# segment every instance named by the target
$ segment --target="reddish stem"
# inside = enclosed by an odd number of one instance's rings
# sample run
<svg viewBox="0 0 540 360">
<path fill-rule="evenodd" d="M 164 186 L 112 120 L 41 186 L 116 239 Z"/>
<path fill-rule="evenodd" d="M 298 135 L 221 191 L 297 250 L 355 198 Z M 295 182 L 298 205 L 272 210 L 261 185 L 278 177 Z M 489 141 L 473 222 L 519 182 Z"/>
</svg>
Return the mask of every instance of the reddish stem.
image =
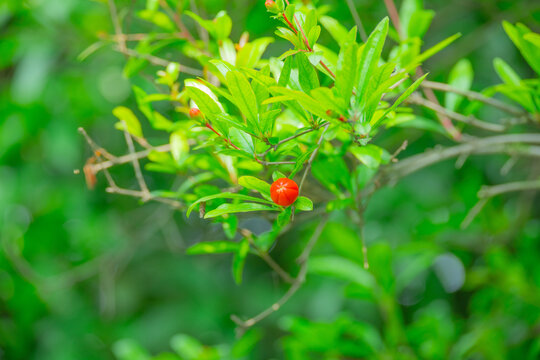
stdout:
<svg viewBox="0 0 540 360">
<path fill-rule="evenodd" d="M 210 123 L 206 123 L 205 126 L 212 131 L 218 136 L 221 138 L 223 138 L 225 141 L 227 143 L 237 150 L 241 150 L 229 140 L 223 136 L 210 125 Z"/>
<path fill-rule="evenodd" d="M 309 52 L 313 52 L 313 50 L 310 46 L 307 37 L 296 16 L 294 14 L 294 19 L 300 30 L 305 44 Z M 298 32 L 292 23 L 291 23 L 288 19 L 284 12 L 282 15 L 283 15 L 284 19 L 295 34 L 299 33 Z M 323 61 L 320 61 L 321 66 L 335 79 L 336 77 L 335 75 Z M 286 0 L 287 5 L 290 5 L 288 1 Z"/>
<path fill-rule="evenodd" d="M 287 23 L 290 28 L 292 29 L 295 34 L 297 34 L 297 30 L 296 29 L 291 22 L 290 22 L 285 14 L 286 13 L 281 14 L 283 15 L 284 19 Z"/>
</svg>

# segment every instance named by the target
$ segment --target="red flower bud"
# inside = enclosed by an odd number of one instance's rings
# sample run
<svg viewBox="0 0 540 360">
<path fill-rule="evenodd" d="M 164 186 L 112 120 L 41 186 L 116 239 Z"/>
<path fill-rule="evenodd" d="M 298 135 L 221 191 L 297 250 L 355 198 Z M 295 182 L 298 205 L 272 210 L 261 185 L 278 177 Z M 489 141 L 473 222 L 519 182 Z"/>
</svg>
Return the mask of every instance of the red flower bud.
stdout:
<svg viewBox="0 0 540 360">
<path fill-rule="evenodd" d="M 200 116 L 201 115 L 201 111 L 197 108 L 191 108 L 189 111 L 189 115 L 191 118 L 195 118 Z"/>
<path fill-rule="evenodd" d="M 272 183 L 270 191 L 272 200 L 278 205 L 287 207 L 291 205 L 295 202 L 298 197 L 299 191 L 298 185 L 292 180 L 287 178 L 281 178 Z"/>
<path fill-rule="evenodd" d="M 268 11 L 276 14 L 280 12 L 280 10 L 275 2 L 276 1 L 270 0 L 266 0 L 265 5 Z"/>
</svg>

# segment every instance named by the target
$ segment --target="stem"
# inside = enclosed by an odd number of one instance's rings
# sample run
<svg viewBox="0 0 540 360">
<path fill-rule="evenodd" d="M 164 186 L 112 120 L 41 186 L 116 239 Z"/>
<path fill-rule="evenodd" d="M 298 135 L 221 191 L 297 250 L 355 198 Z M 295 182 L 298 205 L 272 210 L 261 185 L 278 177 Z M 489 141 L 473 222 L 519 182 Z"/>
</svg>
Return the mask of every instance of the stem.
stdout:
<svg viewBox="0 0 540 360">
<path fill-rule="evenodd" d="M 447 84 L 424 80 L 421 85 L 423 87 L 447 92 L 451 92 L 457 94 L 462 95 L 466 97 L 470 100 L 476 100 L 500 109 L 510 114 L 517 116 L 522 116 L 527 114 L 519 108 L 505 103 L 496 99 L 486 96 L 481 93 L 473 91 L 459 89 L 451 86 Z"/>
<path fill-rule="evenodd" d="M 297 263 L 300 265 L 300 269 L 292 284 L 285 294 L 280 299 L 265 310 L 249 319 L 244 321 L 235 315 L 231 315 L 231 319 L 239 326 L 242 332 L 256 324 L 281 308 L 300 288 L 305 281 L 308 268 L 308 264 L 309 256 L 321 234 L 326 224 L 326 219 L 323 219 L 318 225 L 303 251 L 297 259 Z"/>
<path fill-rule="evenodd" d="M 239 148 L 235 145 L 228 139 L 226 138 L 213 128 L 210 123 L 206 123 L 205 126 L 212 131 L 218 136 L 221 138 L 223 138 L 226 143 L 227 143 L 237 150 L 240 150 L 240 148 Z"/>
<path fill-rule="evenodd" d="M 432 110 L 439 114 L 441 114 L 460 122 L 461 122 L 486 130 L 496 132 L 502 132 L 506 130 L 506 126 L 500 124 L 496 124 L 483 121 L 478 119 L 473 116 L 467 116 L 454 112 L 443 107 L 438 104 L 431 101 L 425 99 L 417 95 L 414 95 L 409 98 L 408 102 L 420 105 Z"/>
</svg>

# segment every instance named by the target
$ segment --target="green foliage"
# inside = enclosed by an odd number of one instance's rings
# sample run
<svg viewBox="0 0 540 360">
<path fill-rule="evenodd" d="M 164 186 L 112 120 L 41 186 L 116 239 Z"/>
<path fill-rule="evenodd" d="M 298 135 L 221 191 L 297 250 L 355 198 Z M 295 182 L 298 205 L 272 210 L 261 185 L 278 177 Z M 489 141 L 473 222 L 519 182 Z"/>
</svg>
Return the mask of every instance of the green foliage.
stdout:
<svg viewBox="0 0 540 360">
<path fill-rule="evenodd" d="M 0 346 L 7 359 L 69 359 L 168 360 L 201 359 L 536 359 L 540 353 L 537 336 L 539 320 L 538 213 L 531 190 L 537 189 L 538 125 L 540 111 L 539 72 L 540 39 L 529 12 L 514 9 L 531 6 L 525 1 L 510 7 L 502 1 L 470 9 L 471 18 L 462 22 L 463 10 L 455 4 L 445 4 L 447 19 L 437 18 L 442 2 L 402 1 L 399 8 L 400 29 L 384 14 L 384 2 L 357 4 L 361 20 L 355 25 L 344 1 L 279 1 L 266 12 L 263 1 L 152 1 L 140 2 L 13 2 L 0 6 L 0 26 L 6 31 L 0 46 L 1 87 L 0 164 L 0 297 L 6 315 L 0 325 Z M 301 193 L 290 207 L 272 202 L 271 183 L 283 177 L 296 181 Z M 473 35 L 490 27 L 476 19 L 517 19 L 516 25 L 503 21 L 504 39 L 489 29 L 489 43 L 499 44 L 495 54 Z M 85 152 L 76 132 L 78 126 L 85 126 L 97 145 Z M 501 137 L 487 134 L 484 123 L 503 127 Z M 83 176 L 72 175 L 81 172 L 95 192 L 83 191 Z M 468 41 L 478 47 L 472 53 L 462 53 Z M 486 185 L 517 181 L 501 188 Z M 484 59 L 494 56 L 493 68 Z M 507 193 L 528 190 L 523 196 Z M 429 29 L 432 22 L 445 26 Z"/>
</svg>

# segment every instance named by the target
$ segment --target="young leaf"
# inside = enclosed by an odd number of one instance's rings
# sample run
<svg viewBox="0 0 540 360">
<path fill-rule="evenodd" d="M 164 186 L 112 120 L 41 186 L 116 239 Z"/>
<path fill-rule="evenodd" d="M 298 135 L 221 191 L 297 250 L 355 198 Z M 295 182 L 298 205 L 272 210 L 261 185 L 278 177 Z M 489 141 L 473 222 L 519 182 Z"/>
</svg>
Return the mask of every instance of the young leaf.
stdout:
<svg viewBox="0 0 540 360">
<path fill-rule="evenodd" d="M 388 17 L 385 17 L 376 27 L 369 37 L 363 48 L 359 64 L 359 73 L 357 85 L 357 103 L 359 104 L 366 96 L 366 92 L 370 79 L 374 70 L 378 65 L 381 53 L 384 45 L 388 30 Z"/>
<path fill-rule="evenodd" d="M 248 153 L 252 155 L 255 153 L 255 147 L 251 136 L 245 132 L 234 127 L 229 128 L 229 137 L 232 143 L 237 146 L 241 149 Z"/>
<path fill-rule="evenodd" d="M 303 196 L 299 196 L 294 204 L 295 208 L 302 211 L 312 211 L 313 209 L 313 201 L 308 198 Z"/>
<path fill-rule="evenodd" d="M 313 89 L 318 88 L 320 85 L 316 69 L 312 65 L 304 53 L 301 52 L 295 55 L 298 68 L 298 79 L 301 87 L 305 92 L 309 92 Z"/>
<path fill-rule="evenodd" d="M 328 16 L 322 16 L 319 21 L 323 26 L 330 34 L 334 39 L 337 42 L 341 45 L 341 42 L 348 38 L 348 30 L 335 19 Z"/>
<path fill-rule="evenodd" d="M 461 37 L 461 33 L 457 33 L 447 38 L 435 45 L 430 48 L 416 57 L 409 65 L 405 67 L 405 72 L 409 72 L 416 68 L 420 64 L 424 62 L 427 59 L 431 57 L 445 48 L 460 37 Z"/>
<path fill-rule="evenodd" d="M 226 203 L 221 205 L 217 208 L 213 210 L 206 213 L 204 217 L 206 219 L 212 218 L 223 215 L 233 213 L 238 213 L 260 211 L 274 211 L 278 209 L 274 207 L 270 207 L 266 205 L 255 203 L 246 203 L 232 204 Z M 262 199 L 256 199 L 260 201 Z"/>
<path fill-rule="evenodd" d="M 172 133 L 170 137 L 171 154 L 174 159 L 178 164 L 182 164 L 188 156 L 189 152 L 189 146 L 188 139 L 184 131 L 179 130 Z"/>
<path fill-rule="evenodd" d="M 270 200 L 270 184 L 264 181 L 252 176 L 243 176 L 238 179 L 238 184 L 246 188 L 246 189 L 258 191 L 262 195 L 266 198 Z"/>
<path fill-rule="evenodd" d="M 531 30 L 524 25 L 518 22 L 515 26 L 504 20 L 503 25 L 504 29 L 515 45 L 519 50 L 527 62 L 536 73 L 540 76 L 540 47 L 531 42 L 524 39 L 524 35 L 525 36 L 529 34 L 534 34 Z"/>
<path fill-rule="evenodd" d="M 275 40 L 272 38 L 266 37 L 257 39 L 252 42 L 247 44 L 238 52 L 236 66 L 241 67 L 254 68 L 258 63 L 269 44 Z"/>
<path fill-rule="evenodd" d="M 394 103 L 391 107 L 386 110 L 380 118 L 376 119 L 374 119 L 372 126 L 372 128 L 376 128 L 380 122 L 381 121 L 391 112 L 393 111 L 404 101 L 419 87 L 422 81 L 426 78 L 428 74 L 426 74 L 420 78 L 413 83 Z"/>
<path fill-rule="evenodd" d="M 203 84 L 198 84 L 198 86 L 194 86 L 193 82 L 186 82 L 186 91 L 189 97 L 194 101 L 197 106 L 202 112 L 203 114 L 211 119 L 224 112 L 223 108 L 213 93 L 206 86 L 204 90 L 200 88 Z"/>
<path fill-rule="evenodd" d="M 189 247 L 186 251 L 187 254 L 192 255 L 207 254 L 224 253 L 237 252 L 240 246 L 240 244 L 236 242 L 226 241 L 212 241 L 210 242 L 201 242 Z"/>
<path fill-rule="evenodd" d="M 199 199 L 192 204 L 188 209 L 186 215 L 188 218 L 193 210 L 199 203 L 208 201 L 216 199 L 235 199 L 247 201 L 253 201 L 271 205 L 274 205 L 274 203 L 270 201 L 250 196 L 234 193 L 224 192 L 226 193 L 220 193 L 207 196 Z"/>
<path fill-rule="evenodd" d="M 238 71 L 231 71 L 226 74 L 227 85 L 235 101 L 235 104 L 248 119 L 252 128 L 258 131 L 258 106 L 256 97 L 251 85 L 245 75 Z"/>
<path fill-rule="evenodd" d="M 473 78 L 473 71 L 471 62 L 467 59 L 462 59 L 451 69 L 448 80 L 448 84 L 453 87 L 457 89 L 464 90 L 469 90 L 472 84 Z M 455 111 L 463 100 L 463 96 L 453 93 L 447 92 L 445 95 L 445 101 L 444 103 L 446 108 L 452 111 Z"/>
<path fill-rule="evenodd" d="M 356 76 L 357 74 L 358 48 L 356 43 L 352 41 L 347 41 L 342 46 L 338 58 L 336 75 L 335 86 L 342 99 L 349 105 L 355 83 Z"/>
<path fill-rule="evenodd" d="M 121 121 L 114 125 L 118 130 L 126 130 L 131 134 L 137 137 L 143 137 L 141 126 L 139 121 L 133 112 L 128 108 L 121 106 L 119 106 L 112 110 L 114 115 Z"/>
</svg>

